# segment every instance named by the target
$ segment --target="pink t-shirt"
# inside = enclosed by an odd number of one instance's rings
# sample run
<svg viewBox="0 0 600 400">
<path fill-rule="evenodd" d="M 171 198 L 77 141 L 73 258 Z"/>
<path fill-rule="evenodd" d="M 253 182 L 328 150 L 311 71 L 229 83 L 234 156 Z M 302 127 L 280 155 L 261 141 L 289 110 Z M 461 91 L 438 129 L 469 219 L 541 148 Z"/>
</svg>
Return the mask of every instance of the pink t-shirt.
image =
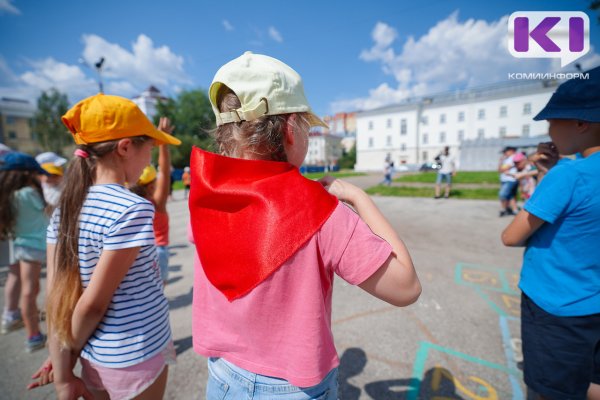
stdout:
<svg viewBox="0 0 600 400">
<path fill-rule="evenodd" d="M 364 222 L 348 207 L 340 202 L 329 218 L 314 236 L 280 268 L 248 294 L 231 302 L 207 280 L 197 254 L 195 258 L 195 275 L 193 295 L 193 345 L 196 352 L 207 357 L 221 357 L 242 368 L 258 374 L 286 379 L 295 386 L 307 387 L 319 384 L 331 370 L 340 364 L 334 344 L 331 329 L 331 304 L 334 272 L 349 283 L 355 285 L 362 283 L 381 267 L 390 255 L 392 250 L 390 245 L 372 232 Z"/>
</svg>

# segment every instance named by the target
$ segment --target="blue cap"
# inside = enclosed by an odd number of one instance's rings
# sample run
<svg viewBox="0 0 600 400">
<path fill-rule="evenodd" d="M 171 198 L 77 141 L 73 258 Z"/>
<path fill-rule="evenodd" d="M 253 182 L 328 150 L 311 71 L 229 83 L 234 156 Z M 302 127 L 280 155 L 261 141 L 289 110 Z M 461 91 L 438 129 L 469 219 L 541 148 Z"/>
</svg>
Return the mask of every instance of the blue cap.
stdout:
<svg viewBox="0 0 600 400">
<path fill-rule="evenodd" d="M 0 165 L 0 170 L 6 171 L 9 170 L 14 170 L 33 171 L 42 174 L 48 175 L 48 173 L 43 169 L 41 167 L 34 157 L 31 156 L 24 153 L 16 152 L 11 152 L 6 154 L 5 154 Z"/>
<path fill-rule="evenodd" d="M 585 72 L 590 75 L 588 79 L 575 78 L 567 81 L 560 85 L 550 99 L 546 106 L 533 118 L 534 120 L 565 119 L 585 121 L 596 123 L 600 123 L 600 66 Z"/>
</svg>

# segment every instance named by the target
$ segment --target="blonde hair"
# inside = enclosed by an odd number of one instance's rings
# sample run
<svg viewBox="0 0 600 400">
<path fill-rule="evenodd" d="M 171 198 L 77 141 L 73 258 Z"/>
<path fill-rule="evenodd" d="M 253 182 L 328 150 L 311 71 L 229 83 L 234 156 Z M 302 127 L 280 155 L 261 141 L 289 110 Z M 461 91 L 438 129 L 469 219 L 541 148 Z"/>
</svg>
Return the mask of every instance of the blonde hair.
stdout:
<svg viewBox="0 0 600 400">
<path fill-rule="evenodd" d="M 97 161 L 115 150 L 120 139 L 118 140 L 76 146 L 90 155 L 86 158 L 77 156 L 71 161 L 65 177 L 65 185 L 59 202 L 60 212 L 56 249 L 54 256 L 54 272 L 46 305 L 49 329 L 64 347 L 71 347 L 73 343 L 71 320 L 75 307 L 83 291 L 79 269 L 79 253 L 78 249 L 79 235 L 79 217 L 90 186 L 94 183 Z M 153 139 L 147 136 L 138 136 L 130 138 L 136 146 L 140 146 L 145 142 Z"/>
<path fill-rule="evenodd" d="M 284 128 L 287 123 L 293 123 L 293 128 L 300 131 L 304 130 L 308 133 L 310 126 L 306 113 L 293 113 L 298 116 L 292 121 L 287 121 L 291 114 L 271 115 L 264 116 L 254 120 L 223 124 L 215 129 L 213 133 L 219 152 L 223 155 L 231 157 L 241 157 L 242 153 L 251 153 L 262 159 L 277 161 L 288 161 L 284 146 Z M 223 84 L 218 92 L 216 102 L 220 112 L 225 112 L 235 110 L 241 107 L 241 103 L 237 95 Z"/>
</svg>

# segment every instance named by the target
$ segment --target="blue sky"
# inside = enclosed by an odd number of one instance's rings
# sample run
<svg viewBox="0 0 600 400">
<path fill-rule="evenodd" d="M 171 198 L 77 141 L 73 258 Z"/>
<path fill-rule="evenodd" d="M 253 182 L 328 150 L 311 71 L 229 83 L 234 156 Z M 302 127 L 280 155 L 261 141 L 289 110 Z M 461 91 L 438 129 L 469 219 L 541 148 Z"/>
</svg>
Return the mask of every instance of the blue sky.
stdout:
<svg viewBox="0 0 600 400">
<path fill-rule="evenodd" d="M 35 99 L 41 91 L 54 87 L 68 94 L 72 103 L 96 92 L 95 72 L 78 61 L 81 57 L 92 63 L 105 56 L 104 77 L 105 92 L 131 97 L 153 84 L 166 94 L 173 95 L 184 89 L 200 88 L 207 89 L 217 69 L 223 64 L 249 50 L 279 58 L 297 70 L 303 77 L 307 96 L 315 112 L 321 115 L 376 107 L 400 101 L 409 96 L 417 96 L 507 80 L 507 72 L 539 72 L 560 71 L 560 65 L 550 60 L 513 58 L 506 49 L 507 17 L 515 11 L 585 11 L 591 19 L 591 52 L 579 61 L 585 68 L 600 65 L 600 28 L 596 14 L 588 9 L 589 0 L 517 1 L 386 1 L 206 1 L 66 1 L 0 0 L 0 96 Z M 573 63 L 561 71 L 573 70 Z"/>
</svg>

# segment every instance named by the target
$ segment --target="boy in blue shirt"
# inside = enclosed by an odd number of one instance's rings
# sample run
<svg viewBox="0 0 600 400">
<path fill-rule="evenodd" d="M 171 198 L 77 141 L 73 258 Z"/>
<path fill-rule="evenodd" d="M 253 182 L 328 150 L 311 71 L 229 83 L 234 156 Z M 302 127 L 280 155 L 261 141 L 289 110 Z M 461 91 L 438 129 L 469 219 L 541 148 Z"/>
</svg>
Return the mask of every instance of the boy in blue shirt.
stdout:
<svg viewBox="0 0 600 400">
<path fill-rule="evenodd" d="M 549 121 L 549 133 L 553 143 L 539 145 L 537 167 L 547 173 L 524 208 L 502 234 L 502 242 L 508 246 L 526 246 L 519 287 L 522 291 L 521 312 L 525 383 L 543 399 L 600 399 L 600 123 L 600 67 L 589 71 L 589 79 L 573 79 L 562 84 L 553 95 L 546 106 L 534 119 Z M 558 161 L 559 155 L 572 155 L 580 152 L 582 157 L 574 160 L 564 159 Z"/>
</svg>

